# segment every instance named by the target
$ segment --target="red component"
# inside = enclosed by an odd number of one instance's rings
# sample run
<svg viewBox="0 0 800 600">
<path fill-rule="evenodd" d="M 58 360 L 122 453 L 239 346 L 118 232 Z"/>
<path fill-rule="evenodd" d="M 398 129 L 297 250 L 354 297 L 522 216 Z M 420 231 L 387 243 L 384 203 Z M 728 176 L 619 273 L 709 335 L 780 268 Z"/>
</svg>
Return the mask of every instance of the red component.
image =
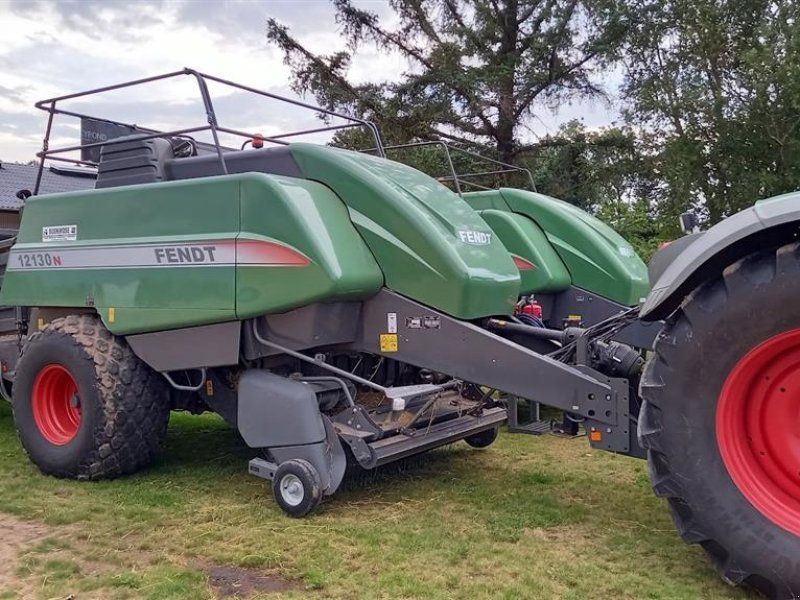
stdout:
<svg viewBox="0 0 800 600">
<path fill-rule="evenodd" d="M 513 262 L 519 271 L 530 271 L 536 269 L 536 265 L 533 263 L 521 257 L 516 255 L 512 255 Z"/>
<path fill-rule="evenodd" d="M 237 265 L 280 266 L 307 266 L 312 263 L 306 256 L 293 248 L 277 242 L 257 240 L 237 239 L 235 243 Z"/>
<path fill-rule="evenodd" d="M 542 306 L 535 300 L 530 300 L 527 304 L 523 305 L 522 309 L 522 313 L 531 315 L 541 319 L 543 314 Z"/>
<path fill-rule="evenodd" d="M 262 134 L 257 133 L 253 136 L 252 141 L 252 147 L 258 149 L 263 147 L 264 145 L 264 139 Z"/>
<path fill-rule="evenodd" d="M 40 371 L 34 382 L 32 396 L 32 406 L 34 420 L 44 438 L 52 444 L 60 446 L 71 442 L 77 435 L 81 421 L 81 409 L 78 397 L 78 387 L 70 372 L 63 366 L 56 364 L 49 364 Z"/>
<path fill-rule="evenodd" d="M 795 535 L 800 536 L 800 421 L 800 329 L 795 329 L 770 338 L 753 349 L 738 362 L 726 379 L 718 403 L 716 417 L 717 440 L 723 461 L 733 481 L 746 499 L 769 520 Z"/>
</svg>

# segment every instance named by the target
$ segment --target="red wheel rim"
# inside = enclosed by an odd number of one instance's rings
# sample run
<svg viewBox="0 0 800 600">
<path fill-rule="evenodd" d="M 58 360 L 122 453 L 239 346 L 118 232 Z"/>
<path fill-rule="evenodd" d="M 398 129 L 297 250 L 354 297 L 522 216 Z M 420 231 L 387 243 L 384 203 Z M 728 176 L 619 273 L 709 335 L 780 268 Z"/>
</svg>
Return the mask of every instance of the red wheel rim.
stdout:
<svg viewBox="0 0 800 600">
<path fill-rule="evenodd" d="M 732 479 L 748 501 L 772 522 L 800 537 L 800 328 L 774 336 L 757 346 L 741 359 L 728 376 L 723 387 L 717 409 L 716 422 L 718 443 L 723 461 Z"/>
<path fill-rule="evenodd" d="M 65 367 L 55 364 L 51 364 L 44 367 L 39 373 L 34 381 L 32 399 L 33 415 L 40 432 L 46 440 L 55 445 L 65 445 L 75 438 L 79 430 L 81 419 L 81 409 L 78 394 L 78 387 L 73 377 Z"/>
</svg>

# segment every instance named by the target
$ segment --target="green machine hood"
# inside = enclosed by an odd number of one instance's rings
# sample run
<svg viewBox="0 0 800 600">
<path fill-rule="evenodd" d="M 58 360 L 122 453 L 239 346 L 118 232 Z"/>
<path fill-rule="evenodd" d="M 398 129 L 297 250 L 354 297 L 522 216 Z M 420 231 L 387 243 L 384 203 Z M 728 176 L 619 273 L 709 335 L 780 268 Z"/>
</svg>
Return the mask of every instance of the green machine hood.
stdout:
<svg viewBox="0 0 800 600">
<path fill-rule="evenodd" d="M 520 293 L 520 275 L 505 247 L 482 218 L 461 198 L 429 176 L 403 164 L 365 154 L 310 144 L 291 144 L 291 153 L 306 178 L 318 181 L 333 190 L 349 209 L 352 221 L 383 271 L 386 286 L 402 294 L 457 318 L 470 319 L 511 313 Z"/>
<path fill-rule="evenodd" d="M 560 261 L 556 260 L 549 248 L 545 248 L 539 237 L 533 245 L 538 247 L 538 251 L 531 255 L 530 240 L 514 240 L 510 233 L 508 241 L 499 230 L 500 236 L 511 251 L 538 264 L 545 260 L 543 272 L 557 274 L 546 281 L 550 287 L 535 287 L 546 285 L 532 279 L 528 290 L 523 284 L 523 292 L 550 291 L 554 284 L 563 284 L 563 266 L 568 271 L 573 285 L 629 306 L 637 305 L 649 292 L 649 282 L 646 266 L 629 243 L 610 227 L 588 213 L 568 203 L 542 194 L 510 188 L 464 194 L 464 198 L 471 206 L 485 214 L 490 225 L 495 222 L 499 213 L 506 212 L 526 217 L 534 222 L 542 232 Z"/>
</svg>

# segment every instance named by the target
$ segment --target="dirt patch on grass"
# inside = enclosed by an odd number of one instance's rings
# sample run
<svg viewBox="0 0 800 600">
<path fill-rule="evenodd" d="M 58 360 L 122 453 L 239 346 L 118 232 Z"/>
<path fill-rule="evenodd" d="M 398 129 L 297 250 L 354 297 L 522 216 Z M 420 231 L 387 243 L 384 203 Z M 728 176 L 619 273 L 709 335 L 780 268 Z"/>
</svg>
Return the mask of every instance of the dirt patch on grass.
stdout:
<svg viewBox="0 0 800 600">
<path fill-rule="evenodd" d="M 7 515 L 0 514 L 0 557 L 0 590 L 4 589 L 17 581 L 16 570 L 19 553 L 26 548 L 48 536 L 51 532 L 47 526 L 23 521 Z"/>
<path fill-rule="evenodd" d="M 273 592 L 281 592 L 299 588 L 298 584 L 275 575 L 264 575 L 251 570 L 234 567 L 223 567 L 216 566 L 204 568 L 209 577 L 209 583 L 218 597 L 223 598 L 247 598 L 258 593 Z"/>
</svg>

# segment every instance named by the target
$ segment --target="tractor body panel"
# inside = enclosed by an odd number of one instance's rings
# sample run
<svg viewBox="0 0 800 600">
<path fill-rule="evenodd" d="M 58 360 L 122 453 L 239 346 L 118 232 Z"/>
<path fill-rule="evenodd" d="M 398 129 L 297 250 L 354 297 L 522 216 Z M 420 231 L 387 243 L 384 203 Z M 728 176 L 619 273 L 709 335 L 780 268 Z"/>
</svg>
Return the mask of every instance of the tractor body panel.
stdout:
<svg viewBox="0 0 800 600">
<path fill-rule="evenodd" d="M 642 308 L 641 315 L 644 320 L 656 320 L 665 318 L 679 306 L 688 292 L 700 283 L 736 260 L 767 245 L 777 246 L 796 239 L 797 225 L 800 220 L 800 193 L 795 192 L 760 201 L 754 206 L 730 216 L 695 238 L 664 268 Z"/>
<path fill-rule="evenodd" d="M 563 262 L 571 277 L 574 286 L 587 290 L 626 306 L 636 305 L 648 294 L 649 284 L 646 266 L 637 255 L 631 245 L 612 229 L 588 213 L 568 203 L 540 194 L 516 189 L 502 188 L 498 190 L 464 194 L 464 199 L 477 210 L 488 209 L 506 210 L 531 218 L 544 232 L 548 242 Z"/>
<path fill-rule="evenodd" d="M 323 299 L 365 298 L 377 292 L 383 283 L 380 270 L 350 221 L 345 207 L 325 186 L 302 180 L 252 173 L 32 197 L 26 206 L 17 243 L 11 252 L 0 301 L 7 305 L 96 308 L 111 332 L 125 334 L 189 327 L 289 309 Z"/>
<path fill-rule="evenodd" d="M 324 183 L 348 206 L 353 222 L 382 269 L 387 287 L 457 318 L 472 319 L 493 315 L 511 314 L 520 292 L 520 276 L 514 263 L 503 245 L 486 223 L 467 203 L 431 177 L 402 164 L 364 154 L 307 144 L 293 144 L 290 151 L 305 177 Z"/>
</svg>

